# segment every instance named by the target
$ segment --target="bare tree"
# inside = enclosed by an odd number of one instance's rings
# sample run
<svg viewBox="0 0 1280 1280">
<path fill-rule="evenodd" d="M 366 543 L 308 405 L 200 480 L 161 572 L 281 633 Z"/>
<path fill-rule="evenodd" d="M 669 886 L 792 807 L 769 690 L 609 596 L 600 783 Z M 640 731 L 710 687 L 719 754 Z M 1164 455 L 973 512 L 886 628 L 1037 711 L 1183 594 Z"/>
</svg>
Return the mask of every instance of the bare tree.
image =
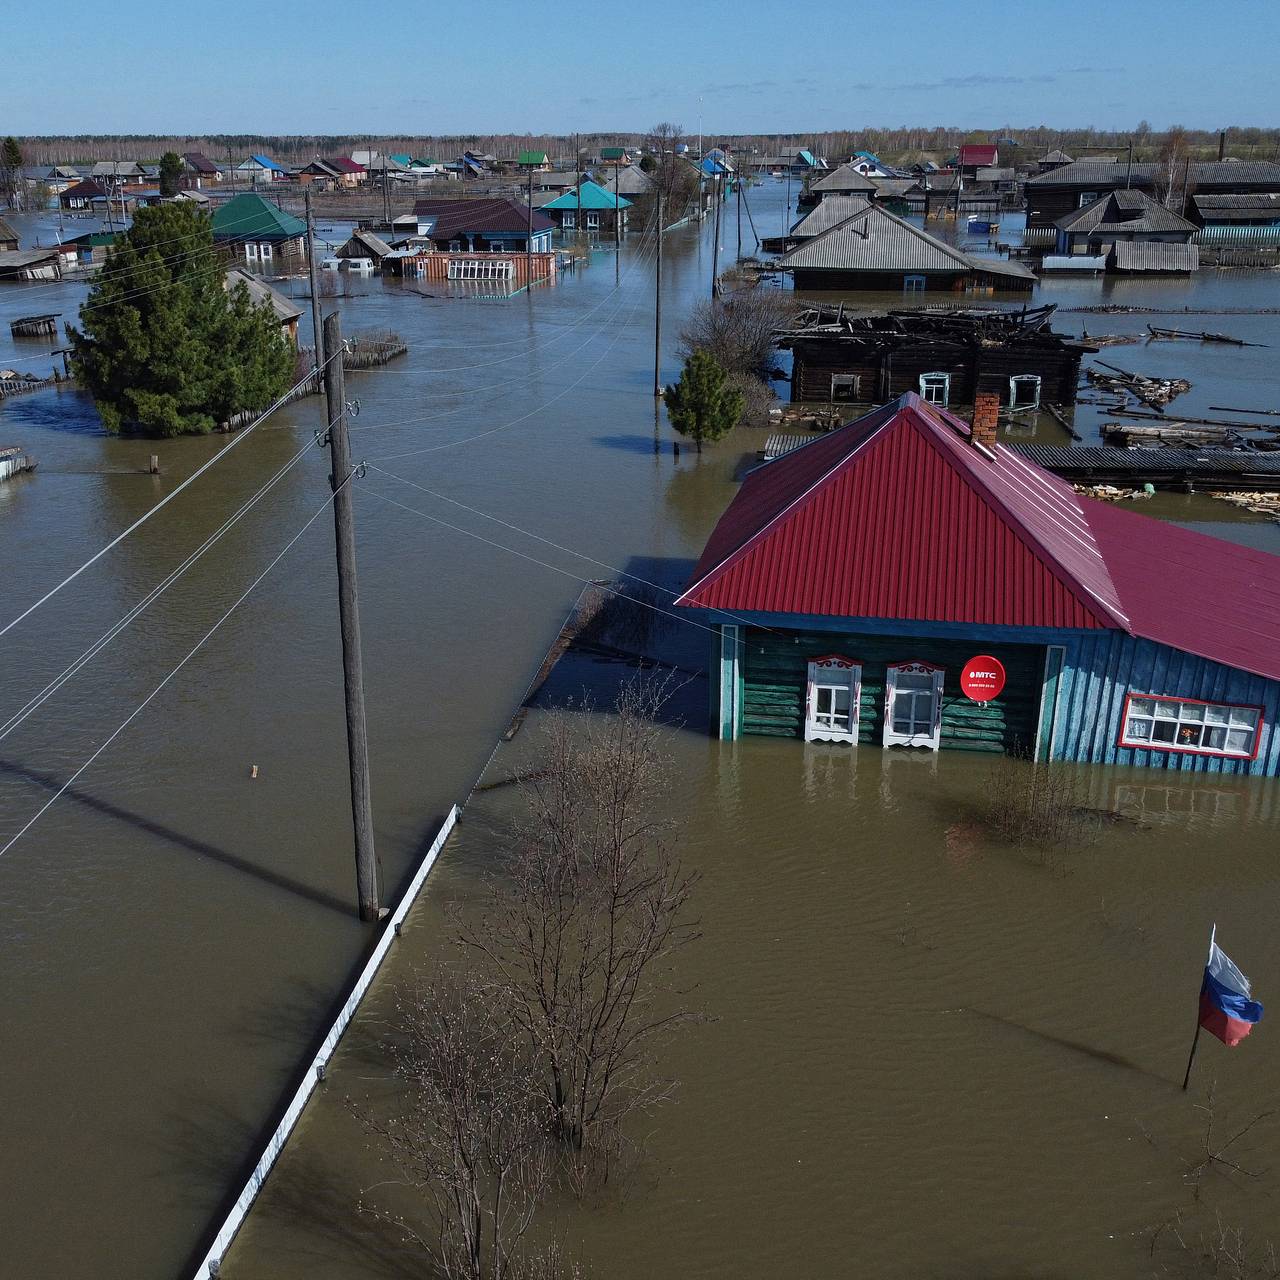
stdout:
<svg viewBox="0 0 1280 1280">
<path fill-rule="evenodd" d="M 680 337 L 679 355 L 686 359 L 696 350 L 708 351 L 728 373 L 767 377 L 773 367 L 778 332 L 794 323 L 797 311 L 794 295 L 758 287 L 739 289 L 722 300 L 703 300 L 694 305 Z"/>
<path fill-rule="evenodd" d="M 578 1161 L 593 1160 L 605 1179 L 623 1118 L 664 1100 L 673 1086 L 658 1074 L 655 1053 L 665 1037 L 694 1015 L 680 1007 L 669 965 L 675 953 L 698 935 L 696 925 L 686 919 L 686 906 L 697 877 L 684 870 L 667 845 L 667 824 L 659 818 L 673 781 L 661 731 L 653 719 L 665 696 L 664 687 L 635 680 L 623 689 L 613 714 L 602 721 L 555 712 L 544 734 L 544 766 L 525 783 L 530 815 L 518 836 L 506 878 L 491 881 L 488 906 L 477 923 L 462 926 L 463 940 L 487 959 L 539 1072 L 554 1136 Z"/>
<path fill-rule="evenodd" d="M 407 1107 L 389 1121 L 362 1110 L 356 1115 L 399 1174 L 390 1184 L 410 1189 L 417 1207 L 403 1214 L 362 1196 L 363 1210 L 393 1225 L 424 1252 L 438 1275 L 449 1280 L 548 1280 L 568 1273 L 557 1243 L 527 1248 L 524 1242 L 553 1176 L 553 1160 L 546 1134 L 546 1102 L 538 1079 L 531 1075 L 519 1036 L 494 989 L 474 979 L 421 983 L 402 993 L 397 1004 L 397 1039 L 390 1047 L 397 1075 L 407 1087 Z"/>
<path fill-rule="evenodd" d="M 1158 201 L 1167 208 L 1176 208 L 1180 213 L 1184 187 L 1187 181 L 1190 150 L 1187 132 L 1182 126 L 1174 125 L 1168 131 L 1160 149 L 1153 178 L 1155 195 Z"/>
</svg>

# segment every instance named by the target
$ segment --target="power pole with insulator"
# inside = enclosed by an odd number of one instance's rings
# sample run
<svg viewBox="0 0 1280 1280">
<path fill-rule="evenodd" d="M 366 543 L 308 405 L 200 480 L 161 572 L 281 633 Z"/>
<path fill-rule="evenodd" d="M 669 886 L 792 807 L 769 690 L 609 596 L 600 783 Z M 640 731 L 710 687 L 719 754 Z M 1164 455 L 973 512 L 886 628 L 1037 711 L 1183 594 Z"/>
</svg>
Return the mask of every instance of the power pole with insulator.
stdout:
<svg viewBox="0 0 1280 1280">
<path fill-rule="evenodd" d="M 314 366 L 318 377 L 320 375 L 322 359 L 321 354 L 323 343 L 321 312 L 312 210 L 310 184 L 304 189 L 304 197 L 308 239 L 309 279 L 310 283 L 314 349 Z"/>
<path fill-rule="evenodd" d="M 655 275 L 655 321 L 654 344 L 654 397 L 662 397 L 663 391 L 660 376 L 661 342 L 661 307 L 662 257 L 664 222 L 663 195 L 660 181 L 657 185 L 657 237 Z"/>
<path fill-rule="evenodd" d="M 377 861 L 374 839 L 359 617 L 353 502 L 350 483 L 353 474 L 350 459 L 340 316 L 335 311 L 323 323 L 325 357 L 324 376 L 332 472 L 330 480 L 333 491 L 340 623 L 343 657 L 345 703 L 359 916 L 364 921 L 375 921 L 380 917 Z"/>
</svg>

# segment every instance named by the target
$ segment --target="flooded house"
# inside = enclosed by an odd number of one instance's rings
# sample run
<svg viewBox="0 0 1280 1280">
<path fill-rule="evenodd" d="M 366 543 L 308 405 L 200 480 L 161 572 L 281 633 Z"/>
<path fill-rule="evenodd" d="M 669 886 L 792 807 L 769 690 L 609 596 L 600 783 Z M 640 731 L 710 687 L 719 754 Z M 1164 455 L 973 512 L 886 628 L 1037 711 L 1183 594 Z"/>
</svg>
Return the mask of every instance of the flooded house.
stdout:
<svg viewBox="0 0 1280 1280">
<path fill-rule="evenodd" d="M 1197 230 L 1194 223 L 1161 204 L 1144 191 L 1133 189 L 1121 189 L 1104 194 L 1088 204 L 1059 218 L 1055 224 L 1057 234 L 1055 252 L 1066 255 L 1107 256 L 1117 244 L 1159 244 L 1188 247 Z"/>
<path fill-rule="evenodd" d="M 357 228 L 345 243 L 336 250 L 334 257 L 345 261 L 368 260 L 373 270 L 380 270 L 384 262 L 393 252 L 392 246 L 371 230 L 364 228 Z"/>
<path fill-rule="evenodd" d="M 263 154 L 253 154 L 234 167 L 233 177 L 252 186 L 267 185 L 273 182 L 286 180 L 289 176 L 287 169 L 273 159 Z"/>
<path fill-rule="evenodd" d="M 867 199 L 875 199 L 878 195 L 877 184 L 871 179 L 847 164 L 811 179 L 797 201 L 797 208 L 812 207 L 829 196 L 861 196 Z"/>
<path fill-rule="evenodd" d="M 1200 243 L 1272 246 L 1280 244 L 1280 187 L 1275 190 L 1226 195 L 1197 192 L 1192 194 L 1187 214 L 1201 230 Z"/>
<path fill-rule="evenodd" d="M 256 306 L 267 305 L 290 344 L 296 348 L 298 344 L 298 323 L 304 309 L 259 278 L 236 266 L 225 273 L 224 286 L 229 295 L 243 285 L 251 303 Z"/>
<path fill-rule="evenodd" d="M 1280 773 L 1280 558 L 1085 497 L 996 440 L 997 397 L 981 395 L 970 423 L 910 393 L 751 472 L 712 532 L 678 605 L 712 628 L 711 731 L 723 739 L 760 735 L 869 747 L 1007 753 L 1030 758 L 1232 774 Z"/>
<path fill-rule="evenodd" d="M 73 212 L 87 212 L 92 210 L 96 202 L 104 202 L 107 198 L 107 188 L 95 178 L 86 177 L 64 188 L 58 196 L 60 206 L 63 210 Z"/>
<path fill-rule="evenodd" d="M 654 189 L 654 182 L 651 176 L 637 165 L 632 164 L 621 168 L 617 171 L 607 170 L 600 175 L 602 186 L 611 196 L 615 191 L 626 199 L 649 194 Z"/>
<path fill-rule="evenodd" d="M 847 165 L 861 175 L 878 179 L 896 177 L 897 173 L 894 169 L 887 165 L 875 154 L 865 150 L 861 150 L 853 153 Z"/>
<path fill-rule="evenodd" d="M 398 252 L 386 261 L 400 274 L 436 280 L 496 280 L 519 286 L 556 275 L 556 257 L 551 240 L 556 224 L 540 210 L 508 197 L 492 197 L 479 199 L 425 198 L 415 202 L 417 233 L 398 243 Z"/>
<path fill-rule="evenodd" d="M 62 278 L 64 256 L 63 251 L 58 245 L 51 247 L 0 251 L 0 279 L 18 281 L 56 281 Z"/>
<path fill-rule="evenodd" d="M 1040 174 L 1051 172 L 1073 163 L 1072 157 L 1060 149 L 1052 149 L 1036 161 L 1036 171 Z"/>
<path fill-rule="evenodd" d="M 307 226 L 303 221 L 256 193 L 246 192 L 235 196 L 215 210 L 212 219 L 213 242 L 250 265 L 285 273 L 300 269 L 307 264 Z"/>
<path fill-rule="evenodd" d="M 199 189 L 220 183 L 222 179 L 222 173 L 218 166 L 203 153 L 198 151 L 184 152 L 182 157 L 185 183 L 190 187 Z"/>
<path fill-rule="evenodd" d="M 992 143 L 972 143 L 962 145 L 956 159 L 956 167 L 966 178 L 977 179 L 981 170 L 997 168 L 999 164 L 999 150 L 997 145 Z"/>
<path fill-rule="evenodd" d="M 777 269 L 792 272 L 796 290 L 829 290 L 913 293 L 931 291 L 977 293 L 1032 290 L 1036 277 L 1029 268 L 1011 260 L 979 257 L 949 245 L 871 201 L 862 200 L 860 208 L 840 222 L 784 254 L 774 264 Z"/>
<path fill-rule="evenodd" d="M 18 232 L 0 215 L 0 252 L 16 252 L 19 248 L 20 244 Z"/>
<path fill-rule="evenodd" d="M 563 231 L 575 231 L 584 230 L 590 233 L 615 234 L 615 223 L 625 232 L 631 202 L 623 196 L 607 190 L 592 180 L 586 180 L 541 207 L 541 212 Z"/>
<path fill-rule="evenodd" d="M 1032 177 L 1026 182 L 1028 243 L 1054 244 L 1058 219 L 1092 203 L 1108 193 L 1128 189 L 1159 195 L 1158 187 L 1170 179 L 1166 167 L 1152 162 L 1130 164 L 1114 157 L 1107 159 L 1081 159 Z M 1280 191 L 1280 163 L 1273 161 L 1223 161 L 1191 162 L 1174 175 L 1175 211 L 1190 216 L 1190 194 L 1217 195 L 1248 194 Z"/>
<path fill-rule="evenodd" d="M 848 315 L 842 307 L 820 306 L 801 312 L 793 326 L 777 335 L 779 348 L 792 352 L 791 399 L 793 403 L 878 405 L 912 391 L 939 408 L 973 406 L 979 391 L 995 394 L 1004 413 L 1034 410 L 1042 404 L 1074 405 L 1082 357 L 1098 348 L 1055 332 L 1049 324 L 1056 308 L 1053 304 L 1033 309 L 948 311 L 925 309 L 900 310 L 878 315 Z"/>
</svg>

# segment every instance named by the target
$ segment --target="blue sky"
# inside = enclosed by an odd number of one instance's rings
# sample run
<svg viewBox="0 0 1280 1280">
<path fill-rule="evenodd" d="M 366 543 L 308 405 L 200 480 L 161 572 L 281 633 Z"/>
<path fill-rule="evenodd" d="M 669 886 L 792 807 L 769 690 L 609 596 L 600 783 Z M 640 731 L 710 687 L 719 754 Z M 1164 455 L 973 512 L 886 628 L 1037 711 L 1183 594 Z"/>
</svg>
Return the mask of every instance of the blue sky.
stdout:
<svg viewBox="0 0 1280 1280">
<path fill-rule="evenodd" d="M 314 0 L 306 5 L 229 0 L 184 10 L 168 0 L 117 0 L 105 10 L 75 0 L 49 21 L 23 21 L 20 47 L 0 76 L 0 133 L 215 132 L 417 134 L 642 130 L 664 118 L 697 132 L 700 99 L 704 132 L 804 132 L 906 124 L 984 126 L 1039 124 L 1129 128 L 1145 117 L 1154 126 L 1280 125 L 1280 3 L 1255 0 L 1195 3 L 1190 0 L 1019 0 L 831 0 L 803 5 L 756 0 L 570 0 L 532 5 L 503 0 L 474 5 L 368 5 L 356 0 Z"/>
</svg>

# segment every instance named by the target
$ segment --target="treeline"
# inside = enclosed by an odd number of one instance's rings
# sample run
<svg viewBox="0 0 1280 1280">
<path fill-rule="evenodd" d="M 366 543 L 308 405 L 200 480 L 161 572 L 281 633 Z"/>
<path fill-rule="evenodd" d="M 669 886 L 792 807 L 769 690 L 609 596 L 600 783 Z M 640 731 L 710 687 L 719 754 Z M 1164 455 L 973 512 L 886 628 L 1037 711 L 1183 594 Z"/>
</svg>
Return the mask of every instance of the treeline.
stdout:
<svg viewBox="0 0 1280 1280">
<path fill-rule="evenodd" d="M 587 154 L 611 145 L 633 145 L 647 137 L 645 130 L 629 133 L 442 135 L 261 135 L 249 134 L 189 136 L 149 134 L 32 136 L 20 139 L 26 164 L 85 163 L 103 160 L 156 160 L 166 151 L 201 151 L 217 161 L 262 152 L 289 164 L 366 149 L 451 160 L 466 150 L 511 158 L 522 150 L 545 150 L 554 157 L 571 157 L 575 146 Z M 1131 131 L 1003 125 L 980 129 L 947 126 L 886 128 L 782 134 L 705 134 L 703 145 L 728 144 L 736 150 L 775 154 L 805 148 L 832 159 L 860 150 L 871 151 L 890 163 L 946 158 L 964 143 L 1013 139 L 1017 145 L 1002 147 L 1002 161 L 1018 162 L 1058 147 L 1075 157 L 1094 153 L 1119 152 L 1132 143 L 1137 159 L 1154 159 L 1172 130 L 1181 133 L 1193 158 L 1214 158 L 1218 150 L 1218 131 L 1173 128 L 1159 132 L 1144 120 Z M 1226 153 L 1240 159 L 1280 159 L 1280 128 L 1236 125 L 1228 127 Z"/>
</svg>

